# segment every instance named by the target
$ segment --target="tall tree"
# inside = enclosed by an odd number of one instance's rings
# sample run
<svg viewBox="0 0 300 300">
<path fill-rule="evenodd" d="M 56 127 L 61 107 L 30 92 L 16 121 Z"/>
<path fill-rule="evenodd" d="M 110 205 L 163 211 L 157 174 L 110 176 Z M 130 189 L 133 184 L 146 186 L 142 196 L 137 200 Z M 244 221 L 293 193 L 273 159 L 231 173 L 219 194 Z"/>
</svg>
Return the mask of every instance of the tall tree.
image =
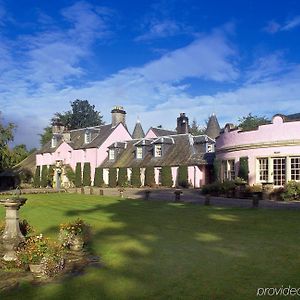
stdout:
<svg viewBox="0 0 300 300">
<path fill-rule="evenodd" d="M 201 135 L 205 133 L 205 131 L 206 127 L 203 128 L 198 125 L 196 119 L 193 119 L 192 124 L 190 127 L 190 133 L 195 136 L 197 135 Z"/>
<path fill-rule="evenodd" d="M 255 115 L 252 115 L 250 112 L 248 115 L 238 119 L 239 124 L 237 126 L 243 128 L 241 129 L 246 131 L 249 130 L 253 130 L 257 128 L 259 127 L 257 126 L 268 124 L 270 123 L 270 120 L 264 116 L 260 117 Z"/>
<path fill-rule="evenodd" d="M 103 117 L 99 112 L 95 110 L 95 106 L 90 104 L 87 100 L 83 100 L 77 99 L 71 103 L 71 110 L 61 113 L 59 112 L 55 113 L 51 120 L 51 123 L 56 120 L 58 120 L 67 128 L 71 130 L 74 129 L 82 128 L 100 125 L 104 125 Z M 52 134 L 52 127 L 50 126 L 45 127 L 43 132 L 40 136 L 40 142 L 43 147 L 47 142 L 51 140 Z"/>
</svg>

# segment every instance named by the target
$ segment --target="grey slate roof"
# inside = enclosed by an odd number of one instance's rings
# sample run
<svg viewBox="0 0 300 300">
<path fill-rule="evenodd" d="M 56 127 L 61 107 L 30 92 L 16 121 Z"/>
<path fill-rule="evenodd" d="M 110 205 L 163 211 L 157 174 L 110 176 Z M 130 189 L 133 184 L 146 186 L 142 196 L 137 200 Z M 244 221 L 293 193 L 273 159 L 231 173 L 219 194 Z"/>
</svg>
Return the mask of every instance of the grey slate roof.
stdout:
<svg viewBox="0 0 300 300">
<path fill-rule="evenodd" d="M 66 143 L 70 145 L 74 150 L 78 149 L 97 148 L 101 146 L 109 136 L 121 123 L 117 126 L 112 128 L 111 124 L 104 125 L 86 128 L 73 130 L 70 131 L 70 141 Z M 58 142 L 56 147 L 51 148 L 51 141 L 47 142 L 37 153 L 51 153 L 55 152 L 58 147 L 63 143 L 63 136 L 61 135 Z M 87 144 L 84 143 L 84 136 L 87 129 L 91 131 L 91 142 Z"/>
<path fill-rule="evenodd" d="M 211 138 L 214 139 L 219 136 L 221 129 L 216 116 L 214 113 L 213 115 L 211 115 L 208 121 L 207 127 L 205 131 L 205 134 Z"/>
<path fill-rule="evenodd" d="M 145 137 L 145 134 L 142 127 L 141 123 L 138 121 L 137 121 L 134 129 L 132 134 L 132 138 L 135 139 L 141 139 Z"/>
<path fill-rule="evenodd" d="M 157 136 L 159 137 L 160 136 L 173 135 L 178 133 L 175 131 L 168 130 L 160 128 L 152 127 L 148 130 L 149 132 L 152 128 L 152 130 L 156 135 Z"/>
<path fill-rule="evenodd" d="M 108 158 L 102 163 L 101 167 L 107 168 L 114 167 L 120 168 L 121 167 L 136 167 L 159 166 L 168 166 L 191 165 L 205 165 L 213 163 L 214 153 L 205 153 L 205 143 L 194 143 L 194 137 L 189 134 L 180 134 L 178 135 L 172 135 L 167 137 L 174 139 L 174 144 L 169 144 L 163 145 L 163 156 L 158 158 L 153 156 L 154 146 L 155 145 L 147 143 L 144 147 L 143 159 L 136 159 L 136 144 L 140 145 L 140 141 L 134 140 L 127 142 L 127 147 L 118 152 L 115 160 L 109 160 Z M 155 139 L 151 140 L 155 142 Z"/>
</svg>

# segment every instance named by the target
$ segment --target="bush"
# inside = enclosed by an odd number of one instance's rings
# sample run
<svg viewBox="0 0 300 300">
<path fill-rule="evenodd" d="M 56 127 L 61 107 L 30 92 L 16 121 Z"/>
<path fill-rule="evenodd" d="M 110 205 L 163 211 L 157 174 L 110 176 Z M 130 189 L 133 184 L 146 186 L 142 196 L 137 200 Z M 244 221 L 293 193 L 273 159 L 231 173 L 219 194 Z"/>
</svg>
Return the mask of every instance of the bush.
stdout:
<svg viewBox="0 0 300 300">
<path fill-rule="evenodd" d="M 144 185 L 146 186 L 153 187 L 155 184 L 155 178 L 154 171 L 154 167 L 146 167 L 145 172 L 145 181 Z"/>
<path fill-rule="evenodd" d="M 54 165 L 50 165 L 48 169 L 47 182 L 48 185 L 52 187 L 53 187 L 54 173 Z"/>
<path fill-rule="evenodd" d="M 90 164 L 89 162 L 85 162 L 84 164 L 83 173 L 83 186 L 91 186 L 91 169 Z"/>
<path fill-rule="evenodd" d="M 68 177 L 69 182 L 70 182 L 75 185 L 76 178 L 75 173 L 71 167 L 70 165 L 66 165 L 65 168 L 65 172 L 67 179 Z"/>
<path fill-rule="evenodd" d="M 104 186 L 103 173 L 103 168 L 98 167 L 96 168 L 95 168 L 94 185 L 94 186 L 98 187 L 102 187 Z"/>
<path fill-rule="evenodd" d="M 82 181 L 81 168 L 81 164 L 79 161 L 76 165 L 75 174 L 75 186 L 77 187 L 81 187 L 82 185 Z"/>
<path fill-rule="evenodd" d="M 186 166 L 179 166 L 178 169 L 178 185 L 184 188 L 187 188 L 189 186 L 188 181 L 188 167 Z"/>
<path fill-rule="evenodd" d="M 34 180 L 34 184 L 33 182 L 34 187 L 39 188 L 41 184 L 40 179 L 40 166 L 37 166 L 35 171 Z"/>
<path fill-rule="evenodd" d="M 238 177 L 239 177 L 246 181 L 247 183 L 248 181 L 249 168 L 248 163 L 248 157 L 241 157 L 239 161 L 239 166 Z"/>
<path fill-rule="evenodd" d="M 284 187 L 284 189 L 281 195 L 282 199 L 285 201 L 289 201 L 300 200 L 300 182 L 293 181 L 289 181 Z"/>
<path fill-rule="evenodd" d="M 222 183 L 218 182 L 215 182 L 211 184 L 207 184 L 203 186 L 201 190 L 202 194 L 207 195 L 209 195 L 208 194 L 217 196 L 222 193 Z"/>
<path fill-rule="evenodd" d="M 134 167 L 132 168 L 131 179 L 131 185 L 134 187 L 140 187 L 141 185 L 141 177 L 140 168 L 138 167 Z"/>
<path fill-rule="evenodd" d="M 48 180 L 48 169 L 47 165 L 43 165 L 42 167 L 41 180 L 40 184 L 42 185 L 40 186 L 44 188 L 47 187 L 48 182 L 47 178 Z"/>
<path fill-rule="evenodd" d="M 173 185 L 172 175 L 171 168 L 170 166 L 163 166 L 161 170 L 161 182 L 162 186 L 168 187 L 172 187 Z"/>
<path fill-rule="evenodd" d="M 221 161 L 216 159 L 215 158 L 213 165 L 213 175 L 214 181 L 219 182 L 220 182 L 221 178 Z"/>
<path fill-rule="evenodd" d="M 110 168 L 109 171 L 109 187 L 113 188 L 117 186 L 117 169 L 115 168 Z"/>
<path fill-rule="evenodd" d="M 127 173 L 127 168 L 119 168 L 118 177 L 118 186 L 123 187 L 126 185 L 127 185 L 128 180 Z"/>
</svg>

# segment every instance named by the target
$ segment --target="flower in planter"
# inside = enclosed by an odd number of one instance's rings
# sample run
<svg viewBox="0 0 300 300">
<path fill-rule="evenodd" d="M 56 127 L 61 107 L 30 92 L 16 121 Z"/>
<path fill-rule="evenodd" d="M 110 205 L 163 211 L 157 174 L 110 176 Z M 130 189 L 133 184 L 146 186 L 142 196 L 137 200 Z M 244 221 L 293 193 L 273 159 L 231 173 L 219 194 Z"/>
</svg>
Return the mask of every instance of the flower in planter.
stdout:
<svg viewBox="0 0 300 300">
<path fill-rule="evenodd" d="M 59 239 L 61 243 L 64 247 L 69 248 L 70 246 L 78 241 L 78 239 L 82 239 L 82 244 L 87 243 L 90 239 L 91 232 L 90 227 L 90 226 L 81 219 L 77 218 L 75 221 L 63 224 L 60 225 L 60 228 Z"/>
</svg>

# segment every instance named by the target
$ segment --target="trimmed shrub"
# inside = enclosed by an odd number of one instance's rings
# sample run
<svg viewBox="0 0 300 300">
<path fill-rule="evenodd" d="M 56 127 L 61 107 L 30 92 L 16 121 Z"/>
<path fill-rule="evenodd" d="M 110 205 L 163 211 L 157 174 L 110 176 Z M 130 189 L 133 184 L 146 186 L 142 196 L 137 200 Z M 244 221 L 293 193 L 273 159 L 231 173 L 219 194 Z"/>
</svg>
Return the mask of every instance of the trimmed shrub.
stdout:
<svg viewBox="0 0 300 300">
<path fill-rule="evenodd" d="M 239 163 L 239 167 L 238 176 L 239 177 L 246 181 L 247 183 L 248 181 L 249 168 L 248 163 L 248 157 L 240 157 Z"/>
<path fill-rule="evenodd" d="M 83 186 L 91 186 L 91 169 L 90 164 L 89 162 L 85 162 L 84 164 L 83 173 Z"/>
<path fill-rule="evenodd" d="M 300 200 L 300 182 L 293 181 L 289 181 L 284 187 L 284 189 L 282 193 L 281 194 L 282 199 L 285 201 L 289 201 Z"/>
<path fill-rule="evenodd" d="M 48 177 L 48 169 L 47 165 L 43 165 L 42 167 L 41 178 L 41 183 L 40 181 L 41 187 L 45 188 L 46 186 L 47 188 L 48 179 L 47 181 Z"/>
<path fill-rule="evenodd" d="M 104 186 L 103 173 L 103 168 L 98 167 L 96 168 L 95 168 L 94 185 L 94 186 L 98 187 L 102 187 Z"/>
<path fill-rule="evenodd" d="M 75 184 L 76 178 L 75 173 L 71 167 L 70 165 L 66 165 L 65 168 L 65 172 L 66 176 L 71 183 Z"/>
<path fill-rule="evenodd" d="M 109 171 L 109 187 L 112 187 L 113 188 L 117 186 L 117 169 L 115 168 L 110 168 Z"/>
<path fill-rule="evenodd" d="M 118 177 L 118 186 L 123 187 L 126 185 L 127 185 L 128 180 L 127 173 L 127 168 L 119 168 Z"/>
<path fill-rule="evenodd" d="M 219 182 L 221 181 L 221 161 L 216 159 L 215 158 L 213 165 L 213 175 L 214 181 Z"/>
<path fill-rule="evenodd" d="M 38 188 L 39 186 L 40 188 L 40 166 L 37 166 L 35 171 L 34 180 L 34 184 L 33 182 L 34 187 Z"/>
<path fill-rule="evenodd" d="M 141 185 L 141 177 L 140 168 L 138 167 L 134 167 L 132 168 L 131 179 L 131 185 L 134 187 L 140 187 Z"/>
<path fill-rule="evenodd" d="M 169 166 L 163 166 L 161 170 L 161 182 L 162 186 L 168 187 L 172 187 L 173 185 L 172 175 L 171 171 L 171 167 Z"/>
<path fill-rule="evenodd" d="M 155 185 L 155 178 L 154 171 L 154 167 L 146 167 L 145 172 L 145 184 L 143 185 L 147 186 L 152 187 Z"/>
<path fill-rule="evenodd" d="M 178 169 L 178 185 L 184 188 L 187 188 L 189 186 L 188 181 L 188 167 L 186 166 L 179 166 Z"/>
<path fill-rule="evenodd" d="M 54 165 L 50 165 L 48 169 L 47 180 L 49 186 L 50 184 L 51 188 L 53 186 L 54 174 Z"/>
<path fill-rule="evenodd" d="M 81 164 L 79 161 L 76 165 L 75 174 L 75 186 L 77 187 L 81 187 L 82 185 L 82 179 L 81 168 Z"/>
</svg>

